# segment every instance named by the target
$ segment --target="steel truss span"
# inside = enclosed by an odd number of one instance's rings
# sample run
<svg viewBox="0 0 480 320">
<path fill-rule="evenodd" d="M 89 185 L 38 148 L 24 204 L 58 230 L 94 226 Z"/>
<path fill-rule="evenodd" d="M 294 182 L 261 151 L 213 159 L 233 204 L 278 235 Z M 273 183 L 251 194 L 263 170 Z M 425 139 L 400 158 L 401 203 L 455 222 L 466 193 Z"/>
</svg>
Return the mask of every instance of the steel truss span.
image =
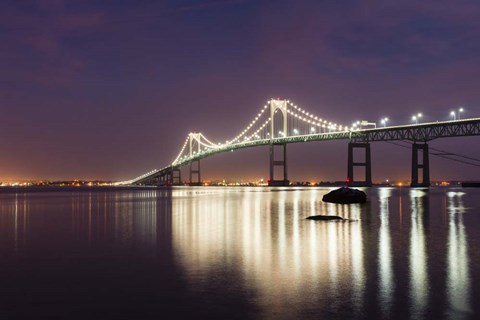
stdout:
<svg viewBox="0 0 480 320">
<path fill-rule="evenodd" d="M 352 132 L 351 139 L 355 141 L 368 142 L 384 141 L 405 140 L 416 142 L 427 142 L 438 138 L 459 137 L 480 135 L 480 118 L 472 118 L 472 119 L 427 123 L 415 125 L 389 127 L 380 129 L 376 129 L 364 130 Z"/>
<path fill-rule="evenodd" d="M 175 160 L 169 165 L 161 169 L 156 169 L 130 180 L 116 183 L 119 185 L 142 184 L 154 181 L 163 181 L 167 178 L 173 176 L 173 172 L 178 172 L 180 167 L 194 163 L 198 163 L 198 183 L 200 183 L 199 160 L 221 153 L 246 148 L 269 145 L 284 145 L 292 143 L 302 143 L 316 141 L 347 140 L 352 143 L 362 143 L 403 140 L 415 143 L 423 143 L 440 138 L 473 136 L 480 135 L 480 118 L 474 118 L 458 120 L 416 124 L 368 129 L 351 128 L 331 122 L 309 112 L 288 100 L 273 100 L 268 101 L 260 110 L 253 119 L 239 134 L 223 143 L 215 143 L 206 138 L 202 133 L 190 133 Z M 180 181 L 180 176 L 175 180 Z"/>
</svg>

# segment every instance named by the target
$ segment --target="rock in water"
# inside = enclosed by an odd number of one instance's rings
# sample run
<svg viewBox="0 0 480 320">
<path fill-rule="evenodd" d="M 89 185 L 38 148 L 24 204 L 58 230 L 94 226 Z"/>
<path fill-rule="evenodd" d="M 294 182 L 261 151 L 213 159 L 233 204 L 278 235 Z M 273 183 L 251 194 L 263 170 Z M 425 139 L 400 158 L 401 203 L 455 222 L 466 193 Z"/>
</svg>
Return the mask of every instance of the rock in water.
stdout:
<svg viewBox="0 0 480 320">
<path fill-rule="evenodd" d="M 365 193 L 363 191 L 356 189 L 345 187 L 341 187 L 340 189 L 334 190 L 323 196 L 322 201 L 327 202 L 344 204 L 357 203 L 365 203 L 367 198 Z"/>
<path fill-rule="evenodd" d="M 323 215 L 318 215 L 314 216 L 310 216 L 305 219 L 314 220 L 326 220 L 324 221 L 333 220 L 346 220 L 339 216 Z"/>
</svg>

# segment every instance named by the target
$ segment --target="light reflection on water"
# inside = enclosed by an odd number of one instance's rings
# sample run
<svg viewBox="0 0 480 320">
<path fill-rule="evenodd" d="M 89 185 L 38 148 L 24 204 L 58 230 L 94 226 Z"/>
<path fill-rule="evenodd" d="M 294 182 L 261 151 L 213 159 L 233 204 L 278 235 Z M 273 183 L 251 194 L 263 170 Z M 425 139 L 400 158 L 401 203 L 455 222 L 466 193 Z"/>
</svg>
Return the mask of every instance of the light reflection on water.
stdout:
<svg viewBox="0 0 480 320">
<path fill-rule="evenodd" d="M 241 215 L 238 210 L 238 194 L 233 197 L 226 192 L 197 198 L 195 202 L 188 199 L 181 200 L 177 209 L 173 207 L 173 243 L 182 265 L 186 268 L 193 288 L 203 291 L 197 280 L 217 276 L 210 273 L 216 269 L 215 264 L 238 268 L 246 286 L 255 288 L 265 315 L 279 315 L 287 317 L 297 317 L 307 310 L 334 297 L 340 302 L 338 308 L 345 303 L 351 304 L 356 312 L 360 312 L 365 288 L 365 278 L 363 246 L 359 205 L 345 206 L 320 204 L 318 197 L 323 193 L 298 190 L 267 194 L 260 192 L 248 192 L 241 196 Z M 325 223 L 313 223 L 304 219 L 310 215 L 325 213 L 325 210 L 340 210 L 343 216 L 353 221 Z M 349 301 L 344 301 L 345 280 L 353 285 Z M 291 305 L 304 306 L 305 308 L 290 308 Z M 211 203 L 221 204 L 220 208 Z"/>
<path fill-rule="evenodd" d="M 410 247 L 410 294 L 413 318 L 420 318 L 424 317 L 426 309 L 428 303 L 429 283 L 427 268 L 427 254 L 424 224 L 428 213 L 428 197 L 426 197 L 426 191 L 420 190 L 410 190 L 411 208 L 411 216 Z"/>
<path fill-rule="evenodd" d="M 389 317 L 393 296 L 393 292 L 395 288 L 394 283 L 394 274 L 392 266 L 392 256 L 391 239 L 389 225 L 390 214 L 389 211 L 389 203 L 391 196 L 392 190 L 388 188 L 383 188 L 379 190 L 380 219 L 379 236 L 378 262 L 379 268 L 378 276 L 379 280 L 379 304 L 383 318 Z"/>
<path fill-rule="evenodd" d="M 464 192 L 447 192 L 449 221 L 448 222 L 448 238 L 447 261 L 447 295 L 450 308 L 450 316 L 455 316 L 460 319 L 466 319 L 471 314 L 470 281 L 469 258 L 467 250 L 468 245 L 464 222 L 464 215 L 466 211 L 462 199 L 465 194 Z"/>
<path fill-rule="evenodd" d="M 152 281 L 140 284 L 137 290 L 152 290 L 164 297 L 163 276 L 173 283 L 167 290 L 186 305 L 187 315 L 208 315 L 225 316 L 235 312 L 239 318 L 411 318 L 474 318 L 480 311 L 472 302 L 478 301 L 479 273 L 480 269 L 477 252 L 480 244 L 479 190 L 374 188 L 368 189 L 369 203 L 362 205 L 341 205 L 322 203 L 321 198 L 330 189 L 322 188 L 269 189 L 261 188 L 176 188 L 121 191 L 66 192 L 58 193 L 0 193 L 0 252 L 4 257 L 5 271 L 19 270 L 23 258 L 30 266 L 43 263 L 36 254 L 71 257 L 72 261 L 80 254 L 81 258 L 101 259 L 104 268 L 115 270 L 120 266 L 122 276 L 101 285 L 115 287 L 125 285 L 144 275 Z M 339 215 L 349 220 L 343 221 L 311 221 L 304 218 L 316 214 Z M 151 304 L 136 301 L 143 310 L 150 310 Z M 62 260 L 61 269 L 72 267 L 68 259 Z M 175 304 L 171 301 L 157 300 L 157 304 Z M 128 299 L 127 295 L 114 296 L 115 300 Z M 139 259 L 149 261 L 146 265 L 136 264 Z"/>
</svg>

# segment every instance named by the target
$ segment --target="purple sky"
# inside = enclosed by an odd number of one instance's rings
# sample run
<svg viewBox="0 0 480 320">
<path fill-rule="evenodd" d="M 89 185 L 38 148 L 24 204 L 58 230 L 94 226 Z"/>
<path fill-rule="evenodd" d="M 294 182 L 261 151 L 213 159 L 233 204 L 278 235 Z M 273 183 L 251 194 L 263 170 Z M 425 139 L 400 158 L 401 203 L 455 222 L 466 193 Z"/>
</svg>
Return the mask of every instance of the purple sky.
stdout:
<svg viewBox="0 0 480 320">
<path fill-rule="evenodd" d="M 191 0 L 151 1 L 47 1 L 5 1 L 0 2 L 0 134 L 1 138 L 0 179 L 128 179 L 155 168 L 163 167 L 174 159 L 189 132 L 201 131 L 212 141 L 224 141 L 237 135 L 269 97 L 286 97 L 316 114 L 336 122 L 348 124 L 359 119 L 377 121 L 387 115 L 392 125 L 409 123 L 412 113 L 423 112 L 426 121 L 446 120 L 450 111 L 461 106 L 465 107 L 464 117 L 480 117 L 480 5 L 478 1 L 253 1 L 195 1 Z M 291 180 L 343 180 L 346 175 L 347 141 L 289 145 L 289 171 Z M 268 150 L 263 147 L 220 155 L 202 161 L 203 179 L 268 178 Z M 384 143 L 372 144 L 373 179 L 409 179 L 411 151 Z M 480 179 L 480 168 L 436 158 L 431 156 L 431 179 Z M 430 146 L 480 158 L 479 137 L 433 141 Z"/>
</svg>

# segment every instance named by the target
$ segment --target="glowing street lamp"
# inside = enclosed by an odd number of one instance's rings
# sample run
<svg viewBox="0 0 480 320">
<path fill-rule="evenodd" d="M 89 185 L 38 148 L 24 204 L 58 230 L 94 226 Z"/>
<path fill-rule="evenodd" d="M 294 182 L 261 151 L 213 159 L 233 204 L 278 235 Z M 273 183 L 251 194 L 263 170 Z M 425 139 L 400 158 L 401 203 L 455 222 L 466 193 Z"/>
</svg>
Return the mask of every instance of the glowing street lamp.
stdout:
<svg viewBox="0 0 480 320">
<path fill-rule="evenodd" d="M 450 114 L 453 118 L 454 122 L 456 119 L 456 115 L 455 111 L 451 111 Z"/>
<path fill-rule="evenodd" d="M 386 125 L 389 120 L 386 116 L 385 118 L 381 119 L 381 123 L 382 123 L 385 128 L 386 126 Z"/>
<path fill-rule="evenodd" d="M 293 132 L 296 136 L 299 132 L 297 129 L 294 129 Z"/>
<path fill-rule="evenodd" d="M 312 128 L 310 129 L 311 133 L 315 133 L 315 131 L 316 131 L 314 127 L 310 127 Z"/>
<path fill-rule="evenodd" d="M 417 115 L 412 116 L 412 120 L 415 121 L 416 124 L 418 124 L 418 120 L 422 117 L 422 113 L 418 113 Z"/>
<path fill-rule="evenodd" d="M 453 118 L 453 120 L 456 120 L 458 118 L 459 121 L 461 117 L 461 113 L 465 110 L 464 109 L 463 107 L 460 107 L 457 112 L 455 111 L 451 111 L 450 114 Z"/>
</svg>

